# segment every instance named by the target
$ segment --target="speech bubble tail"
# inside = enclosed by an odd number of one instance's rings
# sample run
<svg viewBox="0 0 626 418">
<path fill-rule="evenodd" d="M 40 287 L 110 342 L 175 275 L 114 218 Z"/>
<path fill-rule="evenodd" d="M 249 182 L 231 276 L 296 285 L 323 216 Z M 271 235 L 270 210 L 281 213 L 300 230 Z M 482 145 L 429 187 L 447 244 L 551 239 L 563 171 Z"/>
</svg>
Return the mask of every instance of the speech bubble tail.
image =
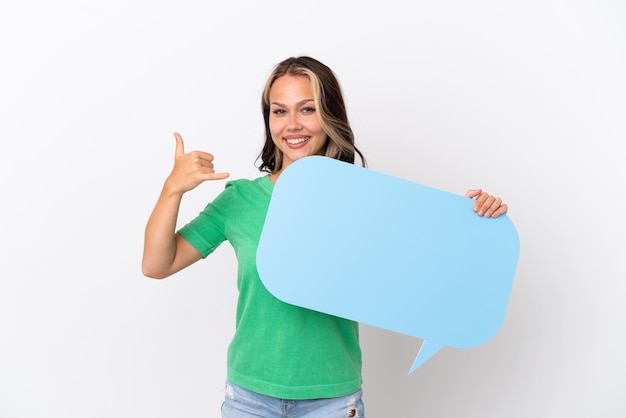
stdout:
<svg viewBox="0 0 626 418">
<path fill-rule="evenodd" d="M 413 373 L 416 369 L 424 363 L 437 352 L 438 352 L 444 345 L 432 342 L 427 342 L 425 339 L 422 344 L 414 362 L 409 372 L 409 374 Z"/>
</svg>

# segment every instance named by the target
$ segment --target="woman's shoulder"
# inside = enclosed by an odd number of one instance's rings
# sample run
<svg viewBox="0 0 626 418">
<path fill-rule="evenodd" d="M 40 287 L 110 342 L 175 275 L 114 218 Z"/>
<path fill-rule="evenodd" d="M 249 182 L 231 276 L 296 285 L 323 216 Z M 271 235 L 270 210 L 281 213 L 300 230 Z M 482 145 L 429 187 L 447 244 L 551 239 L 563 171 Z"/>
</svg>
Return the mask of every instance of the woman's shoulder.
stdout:
<svg viewBox="0 0 626 418">
<path fill-rule="evenodd" d="M 253 179 L 247 179 L 245 178 L 230 180 L 226 183 L 224 192 L 237 193 L 246 193 L 256 192 L 267 193 L 271 194 L 273 189 L 273 184 L 270 179 L 268 175 L 264 175 Z"/>
</svg>

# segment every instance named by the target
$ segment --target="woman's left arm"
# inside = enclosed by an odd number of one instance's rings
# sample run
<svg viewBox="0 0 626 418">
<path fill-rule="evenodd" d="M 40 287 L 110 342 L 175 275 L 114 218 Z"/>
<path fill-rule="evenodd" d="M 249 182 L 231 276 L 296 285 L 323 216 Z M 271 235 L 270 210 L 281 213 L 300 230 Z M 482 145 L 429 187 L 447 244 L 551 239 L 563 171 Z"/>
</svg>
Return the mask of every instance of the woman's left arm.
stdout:
<svg viewBox="0 0 626 418">
<path fill-rule="evenodd" d="M 482 189 L 471 189 L 466 192 L 465 197 L 475 199 L 475 203 L 473 209 L 479 216 L 482 216 L 494 218 L 506 213 L 508 210 L 508 205 L 503 203 L 501 198 L 493 196 L 487 193 L 482 191 Z"/>
</svg>

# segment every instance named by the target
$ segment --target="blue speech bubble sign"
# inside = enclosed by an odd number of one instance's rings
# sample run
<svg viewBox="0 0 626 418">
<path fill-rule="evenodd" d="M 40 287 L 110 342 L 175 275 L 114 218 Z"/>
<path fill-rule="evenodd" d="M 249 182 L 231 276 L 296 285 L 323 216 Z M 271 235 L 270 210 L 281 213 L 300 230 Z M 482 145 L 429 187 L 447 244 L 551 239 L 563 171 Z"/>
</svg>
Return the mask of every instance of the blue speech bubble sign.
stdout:
<svg viewBox="0 0 626 418">
<path fill-rule="evenodd" d="M 472 209 L 474 200 L 325 157 L 311 156 L 293 162 L 281 175 L 275 186 L 257 251 L 257 267 L 262 282 L 273 295 L 284 302 L 424 339 L 410 373 L 445 346 L 471 348 L 486 342 L 499 330 L 505 316 L 519 255 L 519 239 L 516 229 L 506 214 L 496 218 L 479 217 Z"/>
</svg>

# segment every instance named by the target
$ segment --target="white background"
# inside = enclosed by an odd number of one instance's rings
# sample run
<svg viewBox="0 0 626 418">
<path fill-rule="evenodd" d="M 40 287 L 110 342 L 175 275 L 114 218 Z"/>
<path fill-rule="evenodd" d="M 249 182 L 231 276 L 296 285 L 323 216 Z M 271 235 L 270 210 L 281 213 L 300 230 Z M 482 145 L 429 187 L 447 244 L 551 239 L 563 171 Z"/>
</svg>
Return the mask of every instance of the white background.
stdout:
<svg viewBox="0 0 626 418">
<path fill-rule="evenodd" d="M 169 417 L 218 417 L 223 394 L 226 349 L 233 332 L 236 291 L 234 255 L 228 245 L 175 277 L 160 282 L 142 277 L 140 267 L 144 225 L 172 164 L 175 130 L 182 132 L 188 148 L 214 152 L 218 170 L 229 171 L 232 178 L 258 176 L 254 161 L 264 141 L 259 94 L 274 64 L 291 55 L 310 54 L 332 67 L 342 83 L 358 144 L 375 170 L 459 194 L 478 186 L 505 199 L 521 239 L 521 255 L 505 322 L 493 339 L 474 349 L 445 348 L 412 374 L 408 374 L 421 340 L 363 325 L 365 396 L 369 417 L 622 417 L 626 415 L 625 203 L 626 75 L 626 4 L 622 1 L 406 1 L 222 2 L 176 1 L 8 1 L 0 5 L 0 228 L 0 416 L 4 418 Z M 185 197 L 180 222 L 186 222 L 224 187 L 222 182 L 202 185 Z"/>
</svg>

